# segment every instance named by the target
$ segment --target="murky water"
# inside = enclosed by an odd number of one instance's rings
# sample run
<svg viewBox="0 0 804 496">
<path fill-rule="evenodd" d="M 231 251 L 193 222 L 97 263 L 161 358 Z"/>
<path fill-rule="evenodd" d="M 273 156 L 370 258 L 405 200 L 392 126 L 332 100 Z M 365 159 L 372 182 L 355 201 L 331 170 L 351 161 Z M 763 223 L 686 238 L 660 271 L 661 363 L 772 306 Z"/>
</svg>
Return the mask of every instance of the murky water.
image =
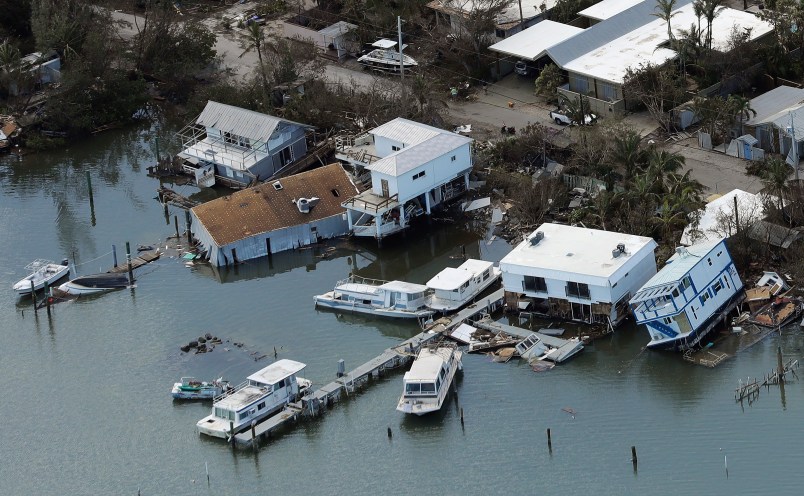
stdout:
<svg viewBox="0 0 804 496">
<path fill-rule="evenodd" d="M 800 357 L 804 337 L 798 327 L 773 336 L 713 370 L 684 363 L 675 355 L 641 351 L 647 336 L 632 327 L 621 328 L 612 338 L 595 343 L 575 359 L 546 373 L 535 373 L 522 363 L 496 364 L 481 356 L 466 356 L 457 396 L 437 415 L 422 419 L 404 417 L 394 410 L 401 388 L 401 375 L 392 375 L 335 407 L 328 415 L 289 431 L 253 454 L 196 435 L 195 422 L 208 413 L 206 405 L 173 403 L 169 386 L 182 375 L 240 380 L 273 358 L 254 359 L 274 352 L 309 364 L 304 375 L 320 385 L 334 378 L 338 358 L 352 368 L 417 331 L 415 323 L 385 321 L 314 310 L 311 298 L 354 270 L 365 276 L 424 282 L 447 264 L 458 265 L 461 244 L 471 254 L 498 261 L 507 249 L 462 225 L 435 224 L 379 249 L 370 243 L 344 242 L 329 258 L 313 248 L 226 270 L 186 266 L 182 260 L 167 257 L 139 270 L 136 288 L 63 304 L 35 314 L 28 299 L 18 300 L 10 288 L 24 273 L 21 268 L 34 258 L 75 259 L 81 274 L 109 268 L 113 243 L 121 260 L 125 244 L 158 244 L 174 232 L 154 198 L 158 183 L 144 174 L 153 157 L 152 132 L 143 128 L 114 132 L 57 153 L 32 155 L 19 162 L 5 156 L 0 164 L 0 371 L 3 382 L 0 494 L 19 495 L 184 494 L 375 494 L 415 490 L 426 494 L 798 494 L 804 484 L 801 473 L 803 382 L 763 391 L 755 404 L 741 408 L 732 398 L 738 378 L 765 374 L 776 365 L 776 346 L 782 346 L 787 357 Z M 207 332 L 244 344 L 242 349 L 229 343 L 206 355 L 181 355 L 178 346 Z M 94 219 L 89 202 L 85 171 L 90 171 L 94 192 Z M 630 446 L 638 447 L 638 473 L 632 468 Z M 547 448 L 545 429 L 552 429 L 552 453 Z M 209 465 L 210 485 L 206 483 L 205 462 Z M 177 187 L 188 196 L 192 187 Z"/>
</svg>

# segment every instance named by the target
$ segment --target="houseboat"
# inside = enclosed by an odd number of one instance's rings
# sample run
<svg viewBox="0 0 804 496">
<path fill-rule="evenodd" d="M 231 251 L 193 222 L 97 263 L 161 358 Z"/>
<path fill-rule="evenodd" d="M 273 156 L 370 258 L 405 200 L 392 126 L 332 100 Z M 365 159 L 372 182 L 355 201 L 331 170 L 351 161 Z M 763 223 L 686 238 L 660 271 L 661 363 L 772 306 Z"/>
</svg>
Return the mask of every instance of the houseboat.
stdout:
<svg viewBox="0 0 804 496">
<path fill-rule="evenodd" d="M 577 354 L 584 349 L 584 344 L 579 338 L 564 339 L 539 332 L 536 333 L 532 333 L 515 346 L 517 354 L 522 358 L 531 362 L 535 360 L 547 360 L 558 364 L 564 362 Z"/>
<path fill-rule="evenodd" d="M 307 365 L 293 360 L 282 359 L 249 376 L 245 382 L 214 398 L 212 413 L 197 423 L 199 433 L 214 437 L 227 438 L 249 428 L 252 422 L 258 422 L 281 410 L 289 403 L 294 401 L 310 387 L 311 381 L 296 376 Z"/>
<path fill-rule="evenodd" d="M 403 54 L 396 50 L 397 42 L 385 39 L 381 39 L 371 45 L 376 48 L 356 59 L 365 68 L 377 71 L 398 74 L 402 71 L 408 73 L 419 64 L 412 57 Z M 402 45 L 403 52 L 406 45 Z M 402 62 L 400 63 L 400 56 Z"/>
<path fill-rule="evenodd" d="M 462 370 L 461 353 L 455 346 L 439 345 L 430 347 L 423 347 L 420 351 L 410 370 L 404 374 L 404 390 L 397 407 L 398 411 L 410 414 L 421 415 L 437 411 L 442 407 L 451 384 L 457 371 Z"/>
<path fill-rule="evenodd" d="M 651 338 L 647 346 L 654 349 L 685 350 L 698 346 L 713 330 L 744 298 L 743 284 L 723 240 L 716 240 L 687 247 L 679 247 L 663 268 L 640 288 L 630 302 L 633 313 L 638 324 L 644 324 Z"/>
<path fill-rule="evenodd" d="M 500 278 L 502 272 L 491 262 L 473 259 L 468 259 L 457 268 L 446 268 L 427 282 L 427 287 L 432 290 L 432 294 L 428 297 L 427 306 L 433 310 L 444 313 L 457 310 L 465 305 Z"/>
<path fill-rule="evenodd" d="M 435 312 L 426 306 L 429 293 L 427 286 L 400 281 L 385 281 L 363 278 L 356 276 L 351 276 L 337 283 L 334 290 L 321 295 L 314 296 L 315 306 L 334 309 L 347 312 L 363 313 L 387 317 L 404 318 L 427 318 Z"/>
<path fill-rule="evenodd" d="M 32 286 L 34 291 L 42 290 L 46 285 L 50 285 L 68 274 L 69 270 L 68 262 L 65 258 L 60 265 L 50 260 L 37 259 L 24 267 L 30 274 L 13 285 L 13 289 L 17 294 L 22 295 L 30 294 Z"/>
<path fill-rule="evenodd" d="M 211 400 L 220 395 L 230 388 L 229 383 L 221 378 L 213 381 L 200 381 L 193 377 L 182 377 L 180 382 L 174 383 L 171 393 L 174 399 L 189 400 Z"/>
</svg>

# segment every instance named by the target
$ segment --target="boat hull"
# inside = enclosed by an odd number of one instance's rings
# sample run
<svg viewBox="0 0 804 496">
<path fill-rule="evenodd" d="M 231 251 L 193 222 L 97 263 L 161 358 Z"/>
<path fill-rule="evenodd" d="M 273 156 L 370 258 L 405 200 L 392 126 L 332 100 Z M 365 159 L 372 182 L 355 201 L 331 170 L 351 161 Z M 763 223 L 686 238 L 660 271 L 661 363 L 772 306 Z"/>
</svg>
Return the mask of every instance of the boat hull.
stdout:
<svg viewBox="0 0 804 496">
<path fill-rule="evenodd" d="M 170 393 L 174 399 L 187 400 L 212 400 L 223 392 L 225 385 L 214 385 L 209 383 L 197 388 L 188 388 L 184 383 L 175 383 Z"/>
<path fill-rule="evenodd" d="M 315 307 L 318 307 L 346 312 L 367 314 L 371 315 L 394 318 L 425 318 L 433 315 L 434 311 L 430 310 L 409 311 L 390 308 L 380 308 L 356 302 L 348 302 L 340 300 L 334 297 L 334 292 L 329 292 L 322 295 L 314 296 Z"/>
<path fill-rule="evenodd" d="M 118 289 L 122 289 L 123 286 L 113 287 L 89 287 L 69 282 L 61 285 L 58 289 L 66 293 L 74 295 L 84 295 L 93 294 L 111 291 Z"/>
<path fill-rule="evenodd" d="M 230 430 L 230 421 L 218 418 L 212 415 L 210 415 L 198 421 L 197 426 L 199 434 L 225 439 L 229 439 L 231 435 L 235 435 L 250 428 L 252 422 L 259 423 L 272 416 L 284 408 L 288 402 L 284 402 L 269 409 L 257 416 L 252 417 L 246 422 L 239 424 L 235 424 L 233 434 Z"/>
<path fill-rule="evenodd" d="M 14 284 L 13 289 L 20 295 L 27 295 L 31 294 L 31 282 L 33 279 L 34 285 L 34 291 L 38 291 L 44 288 L 45 284 L 50 285 L 66 276 L 69 272 L 69 266 L 54 264 L 49 265 L 53 268 L 53 272 L 44 278 L 40 277 L 36 278 L 36 274 L 32 274 Z"/>
</svg>

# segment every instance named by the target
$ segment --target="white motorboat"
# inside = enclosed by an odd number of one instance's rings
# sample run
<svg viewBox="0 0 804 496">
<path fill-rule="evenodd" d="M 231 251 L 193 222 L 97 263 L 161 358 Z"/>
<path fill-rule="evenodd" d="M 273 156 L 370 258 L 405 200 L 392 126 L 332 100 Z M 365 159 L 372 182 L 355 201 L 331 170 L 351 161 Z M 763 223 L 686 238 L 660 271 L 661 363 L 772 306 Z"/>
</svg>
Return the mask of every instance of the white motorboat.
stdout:
<svg viewBox="0 0 804 496">
<path fill-rule="evenodd" d="M 583 342 L 577 338 L 564 339 L 537 332 L 529 335 L 515 346 L 516 351 L 521 357 L 529 362 L 546 360 L 556 363 L 562 363 L 582 351 L 584 347 Z"/>
<path fill-rule="evenodd" d="M 231 388 L 228 381 L 224 381 L 222 377 L 213 381 L 200 381 L 193 377 L 182 377 L 180 382 L 174 383 L 171 393 L 174 399 L 193 400 L 211 400 L 220 395 Z"/>
<path fill-rule="evenodd" d="M 360 64 L 367 68 L 383 72 L 399 74 L 403 70 L 405 74 L 409 72 L 419 64 L 414 59 L 407 55 L 401 54 L 402 58 L 401 68 L 400 65 L 400 52 L 394 48 L 398 43 L 391 40 L 381 39 L 371 45 L 377 48 L 356 59 Z M 403 52 L 407 45 L 402 45 Z"/>
<path fill-rule="evenodd" d="M 427 306 L 435 311 L 448 312 L 457 310 L 469 303 L 478 295 L 501 277 L 501 270 L 491 262 L 473 259 L 468 259 L 457 268 L 446 268 L 427 282 L 427 287 L 434 291 L 428 298 Z"/>
<path fill-rule="evenodd" d="M 77 277 L 59 286 L 59 290 L 72 295 L 80 295 L 91 294 L 125 288 L 129 286 L 129 281 L 126 274 L 112 273 L 102 273 Z"/>
<path fill-rule="evenodd" d="M 265 419 L 284 408 L 287 404 L 294 401 L 311 386 L 311 382 L 296 375 L 307 366 L 303 363 L 286 359 L 282 359 L 249 376 L 245 382 L 222 393 L 214 399 L 212 414 L 197 422 L 197 428 L 200 434 L 223 438 L 228 438 L 249 428 L 252 422 L 258 422 Z"/>
<path fill-rule="evenodd" d="M 385 281 L 362 278 L 357 276 L 352 276 L 337 283 L 334 290 L 321 295 L 314 296 L 315 306 L 335 309 L 347 312 L 363 313 L 387 317 L 404 318 L 426 318 L 433 314 L 433 310 L 427 308 L 426 302 L 429 291 L 426 286 L 402 281 Z"/>
<path fill-rule="evenodd" d="M 439 345 L 423 347 L 420 351 L 410 370 L 404 374 L 404 390 L 397 407 L 398 411 L 410 414 L 421 415 L 437 411 L 441 408 L 457 371 L 462 370 L 461 353 L 455 346 Z"/>
<path fill-rule="evenodd" d="M 31 273 L 13 285 L 14 291 L 21 295 L 31 294 L 31 284 L 33 283 L 34 292 L 42 289 L 47 285 L 49 286 L 69 273 L 69 265 L 66 259 L 59 264 L 49 260 L 37 259 L 24 267 Z"/>
</svg>

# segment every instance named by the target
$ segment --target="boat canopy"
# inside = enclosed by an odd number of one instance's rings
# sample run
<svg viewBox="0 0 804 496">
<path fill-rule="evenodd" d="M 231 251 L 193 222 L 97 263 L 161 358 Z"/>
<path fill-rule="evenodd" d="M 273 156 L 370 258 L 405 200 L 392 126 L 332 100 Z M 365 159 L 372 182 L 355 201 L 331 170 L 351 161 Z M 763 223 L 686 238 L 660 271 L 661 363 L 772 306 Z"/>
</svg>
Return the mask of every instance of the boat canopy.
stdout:
<svg viewBox="0 0 804 496">
<path fill-rule="evenodd" d="M 373 47 L 384 49 L 389 49 L 395 47 L 397 44 L 397 42 L 392 40 L 382 38 L 372 43 Z M 408 46 L 403 43 L 402 47 L 403 51 Z"/>
<path fill-rule="evenodd" d="M 282 359 L 247 377 L 247 380 L 271 385 L 276 383 L 283 379 L 299 372 L 307 366 L 300 362 L 286 359 Z"/>
<path fill-rule="evenodd" d="M 378 287 L 384 290 L 410 294 L 425 292 L 428 290 L 427 286 L 401 281 L 390 281 Z"/>
<path fill-rule="evenodd" d="M 440 348 L 434 351 L 427 348 L 423 348 L 414 362 L 410 370 L 404 374 L 404 382 L 419 381 L 426 381 L 433 382 L 438 378 L 443 364 L 448 361 L 452 350 L 448 348 Z"/>
<path fill-rule="evenodd" d="M 463 285 L 472 279 L 474 274 L 466 270 L 455 268 L 445 268 L 434 277 L 427 282 L 427 286 L 432 289 L 437 290 L 452 291 L 457 290 Z"/>
</svg>

